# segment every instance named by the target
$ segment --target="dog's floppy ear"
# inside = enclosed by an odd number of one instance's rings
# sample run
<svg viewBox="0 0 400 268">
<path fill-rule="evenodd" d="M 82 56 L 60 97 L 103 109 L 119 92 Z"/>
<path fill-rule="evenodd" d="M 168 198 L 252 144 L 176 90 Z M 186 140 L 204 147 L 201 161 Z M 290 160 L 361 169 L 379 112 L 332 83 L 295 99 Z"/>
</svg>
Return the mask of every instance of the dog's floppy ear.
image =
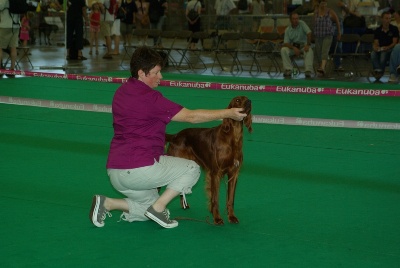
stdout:
<svg viewBox="0 0 400 268">
<path fill-rule="evenodd" d="M 248 100 L 245 103 L 245 111 L 247 115 L 244 119 L 243 122 L 244 124 L 247 128 L 250 134 L 252 131 L 252 113 L 251 115 L 252 107 L 252 103 L 250 99 L 246 99 Z"/>
<path fill-rule="evenodd" d="M 244 124 L 247 128 L 249 133 L 252 133 L 252 114 L 250 113 L 244 118 L 243 122 L 244 120 Z"/>
</svg>

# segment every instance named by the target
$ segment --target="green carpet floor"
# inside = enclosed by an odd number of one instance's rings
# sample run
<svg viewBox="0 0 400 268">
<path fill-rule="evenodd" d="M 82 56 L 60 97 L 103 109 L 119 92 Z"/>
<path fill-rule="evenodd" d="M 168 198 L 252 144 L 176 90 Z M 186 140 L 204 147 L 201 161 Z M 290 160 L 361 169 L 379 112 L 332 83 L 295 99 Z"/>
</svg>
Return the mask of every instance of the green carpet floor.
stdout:
<svg viewBox="0 0 400 268">
<path fill-rule="evenodd" d="M 188 217 L 199 221 L 181 220 L 178 228 L 166 230 L 151 222 L 127 223 L 119 220 L 120 213 L 113 212 L 113 218 L 108 218 L 104 228 L 94 228 L 88 218 L 92 195 L 99 194 L 120 197 L 108 181 L 105 166 L 112 129 L 112 114 L 63 110 L 0 104 L 0 203 L 2 210 L 0 249 L 2 267 L 117 267 L 121 266 L 146 267 L 400 267 L 400 165 L 400 130 L 376 130 L 253 124 L 253 134 L 246 133 L 244 139 L 244 161 L 237 188 L 235 207 L 240 223 L 236 225 L 213 226 L 203 222 L 209 217 L 203 179 L 198 182 L 188 200 L 192 208 L 183 211 L 177 199 L 169 205 L 172 217 Z M 165 87 L 160 89 L 165 96 L 190 108 L 224 108 L 235 95 L 247 95 L 253 101 L 253 114 L 393 122 L 400 122 L 400 98 L 380 97 L 326 96 L 296 94 L 201 90 Z M 94 83 L 41 78 L 0 79 L 0 95 L 29 98 L 105 104 L 110 104 L 117 84 Z M 184 80 L 196 80 L 241 83 L 263 83 L 250 78 L 220 78 L 200 76 L 179 76 Z M 167 128 L 172 133 L 193 125 L 173 122 Z M 226 186 L 224 181 L 221 187 L 221 209 L 223 217 L 227 222 L 224 206 Z M 126 72 L 108 74 L 126 78 Z M 165 79 L 177 79 L 176 75 L 164 74 Z M 219 122 L 211 122 L 195 126 L 213 126 Z"/>
</svg>

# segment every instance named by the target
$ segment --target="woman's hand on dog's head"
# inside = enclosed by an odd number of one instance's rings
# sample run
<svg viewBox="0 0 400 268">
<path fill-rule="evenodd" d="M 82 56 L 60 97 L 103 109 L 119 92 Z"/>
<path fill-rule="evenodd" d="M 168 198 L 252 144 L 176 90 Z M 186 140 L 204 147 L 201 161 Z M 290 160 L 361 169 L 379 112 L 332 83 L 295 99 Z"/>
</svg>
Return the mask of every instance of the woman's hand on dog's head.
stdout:
<svg viewBox="0 0 400 268">
<path fill-rule="evenodd" d="M 244 110 L 244 108 L 230 108 L 230 109 L 232 112 L 232 116 L 230 118 L 235 120 L 238 121 L 242 121 L 247 115 Z"/>
</svg>

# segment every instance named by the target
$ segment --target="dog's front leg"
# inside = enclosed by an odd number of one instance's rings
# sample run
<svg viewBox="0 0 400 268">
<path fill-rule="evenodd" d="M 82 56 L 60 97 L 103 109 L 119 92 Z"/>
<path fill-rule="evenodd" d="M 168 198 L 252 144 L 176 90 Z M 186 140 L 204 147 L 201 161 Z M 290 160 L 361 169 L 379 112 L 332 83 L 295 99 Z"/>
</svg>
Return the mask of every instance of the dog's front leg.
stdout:
<svg viewBox="0 0 400 268">
<path fill-rule="evenodd" d="M 218 225 L 222 225 L 225 223 L 224 222 L 220 215 L 219 208 L 219 194 L 220 180 L 220 176 L 215 174 L 207 174 L 207 179 L 206 177 L 207 183 L 207 192 L 209 196 L 209 200 L 210 204 L 209 205 L 209 209 L 213 216 L 214 222 L 214 224 Z"/>
<path fill-rule="evenodd" d="M 235 215 L 234 214 L 234 205 L 235 191 L 239 172 L 238 169 L 232 173 L 228 173 L 228 184 L 227 197 L 226 204 L 228 216 L 228 219 L 230 223 L 239 223 L 239 221 Z"/>
</svg>

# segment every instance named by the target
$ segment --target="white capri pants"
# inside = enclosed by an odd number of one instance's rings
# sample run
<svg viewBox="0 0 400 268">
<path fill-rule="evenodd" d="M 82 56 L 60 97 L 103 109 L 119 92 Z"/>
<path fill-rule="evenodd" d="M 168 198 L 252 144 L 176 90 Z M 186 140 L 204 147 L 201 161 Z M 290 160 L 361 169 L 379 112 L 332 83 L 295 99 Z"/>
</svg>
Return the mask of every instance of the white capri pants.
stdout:
<svg viewBox="0 0 400 268">
<path fill-rule="evenodd" d="M 191 194 L 191 189 L 197 182 L 200 176 L 200 168 L 198 164 L 191 160 L 164 155 L 160 157 L 159 162 L 155 161 L 154 165 L 132 169 L 109 169 L 107 170 L 111 183 L 115 189 L 127 197 L 125 200 L 128 202 L 129 209 L 129 213 L 123 213 L 122 218 L 130 222 L 135 221 L 144 221 L 149 220 L 144 214 L 149 207 L 159 198 L 158 187 L 166 186 L 171 189 L 184 194 Z"/>
</svg>

